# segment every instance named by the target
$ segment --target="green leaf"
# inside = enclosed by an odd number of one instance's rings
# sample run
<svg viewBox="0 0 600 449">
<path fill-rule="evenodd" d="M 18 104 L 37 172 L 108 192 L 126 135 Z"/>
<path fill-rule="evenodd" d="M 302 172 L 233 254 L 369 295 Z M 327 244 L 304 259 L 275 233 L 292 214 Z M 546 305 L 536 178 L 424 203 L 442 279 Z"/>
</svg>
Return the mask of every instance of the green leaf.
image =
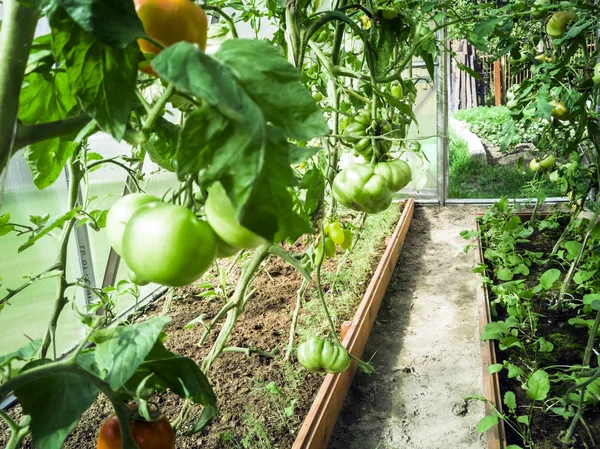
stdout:
<svg viewBox="0 0 600 449">
<path fill-rule="evenodd" d="M 6 213 L 1 215 L 0 216 L 0 236 L 2 236 L 8 234 L 14 230 L 14 225 L 10 224 L 9 225 L 10 218 L 10 214 Z"/>
<path fill-rule="evenodd" d="M 600 301 L 600 294 L 587 294 L 583 296 L 583 304 L 588 305 L 592 305 L 594 301 Z"/>
<path fill-rule="evenodd" d="M 499 372 L 503 369 L 503 365 L 498 363 L 487 366 L 490 374 L 498 373 Z"/>
<path fill-rule="evenodd" d="M 506 449 L 523 449 L 522 447 L 517 445 L 512 444 L 508 446 L 507 445 Z"/>
<path fill-rule="evenodd" d="M 508 374 L 508 378 L 515 378 L 519 376 L 524 374 L 524 371 L 519 367 L 510 363 L 507 363 Z"/>
<path fill-rule="evenodd" d="M 136 42 L 122 49 L 118 49 L 105 45 L 94 39 L 93 35 L 85 31 L 64 13 L 55 15 L 52 20 L 52 45 L 55 56 L 65 62 L 71 92 L 76 95 L 83 109 L 96 120 L 99 126 L 117 140 L 122 140 L 129 118 L 135 96 L 135 86 L 141 54 Z"/>
<path fill-rule="evenodd" d="M 502 321 L 494 322 L 489 323 L 484 326 L 484 331 L 481 337 L 481 340 L 485 340 L 498 339 L 510 334 L 510 330 L 506 323 Z"/>
<path fill-rule="evenodd" d="M 316 211 L 323 200 L 323 196 L 325 187 L 325 178 L 321 170 L 317 168 L 314 168 L 307 170 L 300 182 L 300 189 L 306 190 L 303 200 L 303 206 L 305 211 L 309 215 Z"/>
<path fill-rule="evenodd" d="M 581 242 L 575 241 L 568 241 L 564 243 L 564 246 L 568 253 L 571 259 L 575 259 L 579 254 L 579 253 L 583 246 Z"/>
<path fill-rule="evenodd" d="M 34 380 L 15 390 L 14 393 L 23 409 L 23 413 L 31 416 L 30 429 L 34 446 L 39 449 L 60 449 L 69 433 L 76 425 L 82 413 L 90 407 L 99 392 L 96 388 L 83 380 L 79 376 L 67 371 L 56 374 L 48 374 L 40 379 Z M 39 361 L 33 362 L 34 366 L 39 366 Z M 25 365 L 23 372 L 29 367 Z"/>
<path fill-rule="evenodd" d="M 540 401 L 545 400 L 550 390 L 550 383 L 548 374 L 542 370 L 536 370 L 529 378 L 527 384 L 527 396 L 531 399 Z"/>
<path fill-rule="evenodd" d="M 138 17 L 134 7 L 134 2 L 119 0 L 58 0 L 60 5 L 82 29 L 92 34 L 103 43 L 121 49 L 134 42 L 137 38 L 146 36 L 141 22 Z"/>
<path fill-rule="evenodd" d="M 573 279 L 575 283 L 579 285 L 587 281 L 593 277 L 597 272 L 598 271 L 588 271 L 580 270 L 574 275 Z"/>
<path fill-rule="evenodd" d="M 26 125 L 30 125 L 48 122 L 66 118 L 71 110 L 75 108 L 77 103 L 69 88 L 67 75 L 63 72 L 38 73 L 34 72 L 25 77 L 24 84 L 20 97 L 19 112 L 19 119 Z M 50 186 L 59 176 L 68 159 L 73 153 L 75 146 L 65 138 L 51 139 L 28 146 L 25 150 L 26 161 L 31 170 L 35 185 L 40 189 Z"/>
<path fill-rule="evenodd" d="M 169 390 L 183 398 L 187 398 L 196 403 L 216 407 L 216 397 L 207 379 L 198 366 L 193 360 L 168 351 L 161 342 L 157 341 L 137 370 L 134 377 L 128 383 L 131 389 L 148 376 L 153 375 L 147 382 L 147 386 L 157 391 L 165 391 Z"/>
<path fill-rule="evenodd" d="M 249 125 L 254 123 L 254 128 L 264 126 L 265 121 L 262 112 L 250 97 L 246 94 L 229 68 L 211 56 L 206 54 L 196 45 L 185 42 L 180 42 L 165 49 L 152 60 L 152 67 L 160 76 L 174 85 L 177 89 L 205 99 L 207 103 L 216 108 L 220 113 L 233 120 Z M 251 71 L 251 66 L 246 69 Z"/>
<path fill-rule="evenodd" d="M 96 344 L 95 357 L 97 365 L 103 377 L 115 391 L 126 384 L 154 347 L 165 325 L 171 320 L 167 317 L 158 317 L 129 326 L 121 326 L 99 330 L 93 335 L 92 339 Z"/>
<path fill-rule="evenodd" d="M 527 415 L 521 415 L 517 417 L 517 421 L 520 423 L 524 424 L 527 426 L 529 426 L 529 416 Z"/>
<path fill-rule="evenodd" d="M 545 272 L 540 278 L 540 284 L 546 291 L 552 288 L 555 282 L 559 279 L 560 275 L 560 271 L 554 268 Z"/>
<path fill-rule="evenodd" d="M 504 396 L 503 403 L 512 411 L 516 410 L 517 406 L 516 402 L 516 398 L 515 394 L 511 391 L 507 391 Z"/>
<path fill-rule="evenodd" d="M 59 216 L 51 220 L 47 221 L 45 225 L 41 230 L 30 236 L 28 240 L 17 249 L 19 253 L 27 249 L 32 246 L 41 238 L 49 233 L 55 229 L 60 229 L 70 220 L 74 218 L 79 209 L 79 207 Z"/>
<path fill-rule="evenodd" d="M 41 339 L 37 339 L 29 342 L 24 346 L 20 348 L 15 351 L 5 355 L 0 356 L 0 367 L 8 365 L 14 360 L 28 362 L 34 357 L 41 346 Z"/>
<path fill-rule="evenodd" d="M 547 341 L 544 337 L 540 337 L 537 341 L 536 343 L 538 344 L 540 353 L 541 352 L 546 353 L 552 352 L 554 348 L 554 346 L 551 342 Z"/>
<path fill-rule="evenodd" d="M 186 115 L 184 124 L 180 132 L 177 147 L 177 172 L 180 179 L 189 174 L 196 173 L 210 164 L 216 152 L 220 149 L 233 157 L 236 156 L 240 157 L 244 155 L 233 151 L 248 146 L 252 141 L 252 136 L 248 136 L 244 133 L 232 135 L 235 125 L 211 106 L 205 105 L 192 111 Z M 260 170 L 260 163 L 256 161 L 250 168 Z M 251 163 L 248 159 L 245 163 Z"/>
<path fill-rule="evenodd" d="M 160 167 L 172 172 L 176 170 L 173 164 L 177 154 L 177 148 L 180 129 L 179 127 L 161 117 L 157 121 L 153 130 L 153 133 L 145 144 L 143 144 L 151 160 Z"/>
<path fill-rule="evenodd" d="M 509 281 L 513 279 L 513 273 L 510 269 L 503 267 L 501 268 L 500 268 L 495 271 L 496 277 L 500 280 L 505 281 Z"/>
<path fill-rule="evenodd" d="M 499 419 L 497 416 L 493 415 L 491 416 L 486 416 L 477 423 L 476 429 L 477 431 L 482 433 L 487 431 L 499 423 Z"/>
<path fill-rule="evenodd" d="M 301 72 L 289 63 L 284 57 L 280 49 L 265 41 L 241 39 L 233 39 L 224 42 L 214 56 L 231 69 L 245 91 L 261 109 L 267 121 L 277 127 L 281 128 L 288 137 L 299 140 L 308 140 L 312 138 L 329 134 L 329 128 L 323 115 L 308 89 L 300 83 L 301 77 Z"/>
</svg>

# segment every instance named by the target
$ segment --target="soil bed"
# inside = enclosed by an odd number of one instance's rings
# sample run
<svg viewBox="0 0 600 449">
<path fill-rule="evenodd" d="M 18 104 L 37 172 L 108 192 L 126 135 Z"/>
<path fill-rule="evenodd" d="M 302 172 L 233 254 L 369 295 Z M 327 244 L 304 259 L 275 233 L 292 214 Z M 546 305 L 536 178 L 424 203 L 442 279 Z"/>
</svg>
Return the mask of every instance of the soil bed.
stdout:
<svg viewBox="0 0 600 449">
<path fill-rule="evenodd" d="M 323 375 L 309 372 L 300 367 L 293 356 L 291 363 L 286 363 L 283 358 L 288 341 L 292 313 L 302 278 L 295 269 L 278 258 L 272 257 L 253 284 L 254 294 L 228 341 L 229 346 L 257 348 L 263 351 L 278 351 L 272 358 L 235 352 L 224 353 L 207 374 L 218 400 L 219 413 L 206 430 L 194 436 L 177 438 L 176 449 L 201 447 L 205 449 L 230 448 L 290 448 L 323 380 Z M 339 333 L 342 322 L 352 318 L 385 248 L 385 236 L 391 234 L 398 219 L 401 206 L 367 220 L 362 240 L 355 247 L 355 253 L 344 259 L 338 247 L 338 257 L 323 262 L 322 277 L 327 300 Z M 183 327 L 204 313 L 204 322 L 208 323 L 224 304 L 218 296 L 198 297 L 204 290 L 195 285 L 176 290 L 169 315 L 173 319 L 165 330 L 167 335 L 165 345 L 169 350 L 194 359 L 199 365 L 218 334 L 218 326 L 201 348 L 198 344 L 205 328 L 198 324 L 187 330 Z M 96 447 L 96 436 L 101 425 L 112 412 L 111 404 L 101 396 L 83 416 L 63 447 L 69 449 L 91 449 Z M 313 281 L 307 291 L 297 331 L 297 343 L 303 336 L 313 333 L 328 335 Z M 173 422 L 181 409 L 182 401 L 174 395 L 160 395 L 154 399 L 164 414 Z M 142 319 L 162 314 L 166 298 L 162 297 L 150 306 Z M 4 425 L 0 423 L 0 447 L 5 447 L 7 434 Z M 234 287 L 241 270 L 237 267 L 230 274 L 228 280 Z M 200 414 L 201 407 L 194 407 L 186 422 L 192 423 Z M 301 241 L 288 250 L 293 253 L 302 252 L 306 247 Z M 16 407 L 9 413 L 17 417 L 20 411 Z M 33 447 L 29 437 L 22 447 Z M 213 284 L 218 284 L 218 276 L 214 275 Z M 337 277 L 338 263 L 341 259 L 342 264 Z"/>
<path fill-rule="evenodd" d="M 542 337 L 555 346 L 551 352 L 536 352 L 531 344 L 525 346 L 527 355 L 525 357 L 523 350 L 515 347 L 500 351 L 498 340 L 494 341 L 497 363 L 507 361 L 527 372 L 540 369 L 547 370 L 551 376 L 558 373 L 555 367 L 581 365 L 588 337 L 588 329 L 569 325 L 569 320 L 577 316 L 577 311 L 568 309 L 560 310 L 554 307 L 560 288 L 560 282 L 552 289 L 535 295 L 530 301 L 532 313 L 540 315 L 534 335 L 536 339 Z M 557 383 L 551 382 L 551 388 L 544 405 L 538 401 L 531 417 L 531 437 L 536 449 L 586 449 L 600 447 L 600 415 L 598 407 L 587 406 L 583 416 L 586 426 L 579 424 L 574 435 L 576 442 L 572 444 L 563 444 L 559 440 L 570 424 L 572 418 L 566 419 L 551 412 L 543 413 L 540 408 L 548 406 L 556 398 L 563 398 L 572 383 Z M 528 250 L 545 253 L 542 259 L 546 261 L 562 231 L 568 222 L 568 217 L 559 221 L 560 225 L 558 229 L 535 230 L 529 238 L 529 242 L 517 244 L 516 248 L 518 253 Z M 507 369 L 503 369 L 499 374 L 501 398 L 508 390 L 515 393 L 520 415 L 529 411 L 532 401 L 527 395 L 518 378 L 509 378 Z M 541 274 L 552 268 L 560 270 L 562 280 L 569 267 L 552 260 L 547 266 L 533 264 L 528 275 L 518 278 L 524 280 L 526 289 L 538 286 Z M 505 424 L 507 445 L 513 444 L 523 446 L 523 440 L 510 425 Z M 508 317 L 507 310 L 499 306 L 494 321 L 505 321 Z M 488 291 L 491 303 L 497 298 L 492 291 Z M 493 266 L 486 260 L 489 273 L 493 273 Z M 495 286 L 504 282 L 500 280 L 494 279 Z M 592 368 L 597 366 L 597 362 L 592 358 Z"/>
</svg>

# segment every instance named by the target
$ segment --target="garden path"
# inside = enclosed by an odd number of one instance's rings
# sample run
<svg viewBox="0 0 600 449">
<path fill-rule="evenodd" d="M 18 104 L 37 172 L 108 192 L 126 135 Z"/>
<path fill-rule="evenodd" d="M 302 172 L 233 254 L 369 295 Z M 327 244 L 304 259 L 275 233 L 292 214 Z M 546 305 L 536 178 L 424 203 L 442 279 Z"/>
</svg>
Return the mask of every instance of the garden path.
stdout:
<svg viewBox="0 0 600 449">
<path fill-rule="evenodd" d="M 432 207 L 417 207 L 402 252 L 362 358 L 370 359 L 378 371 L 371 375 L 357 373 L 330 442 L 329 449 L 481 449 L 485 447 L 485 438 L 474 429 L 483 415 L 483 404 L 476 402 L 464 403 L 463 397 L 482 393 L 480 346 L 477 331 L 477 307 L 475 299 L 476 276 L 470 271 L 473 265 L 472 250 L 464 254 L 463 249 L 467 242 L 458 234 L 461 230 L 472 229 L 473 214 L 484 208 L 449 206 L 444 208 Z"/>
</svg>

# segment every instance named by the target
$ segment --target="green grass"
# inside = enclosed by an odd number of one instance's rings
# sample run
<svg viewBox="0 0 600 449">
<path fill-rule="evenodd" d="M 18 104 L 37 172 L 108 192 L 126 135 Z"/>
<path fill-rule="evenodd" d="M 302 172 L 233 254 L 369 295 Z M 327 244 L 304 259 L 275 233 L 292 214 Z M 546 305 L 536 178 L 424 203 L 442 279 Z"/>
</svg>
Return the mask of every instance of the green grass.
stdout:
<svg viewBox="0 0 600 449">
<path fill-rule="evenodd" d="M 536 198 L 540 193 L 547 197 L 554 196 L 563 195 L 558 186 L 539 176 L 535 178 L 534 173 L 529 170 L 520 171 L 516 166 L 488 165 L 470 156 L 466 142 L 451 134 L 450 145 L 449 198 L 498 198 L 504 196 L 511 198 Z"/>
<path fill-rule="evenodd" d="M 347 252 L 337 254 L 336 259 L 338 267 L 336 272 L 322 272 L 322 282 L 326 289 L 325 298 L 330 314 L 335 325 L 338 330 L 343 321 L 352 319 L 357 306 L 362 298 L 370 279 L 368 275 L 373 266 L 373 262 L 379 260 L 380 254 L 374 251 L 374 247 L 381 242 L 387 235 L 391 235 L 400 215 L 398 207 L 395 203 L 384 212 L 368 216 L 363 229 L 360 233 L 360 238 L 351 254 Z M 328 324 L 324 315 L 322 306 L 316 287 L 310 291 L 310 300 L 305 305 L 302 315 L 302 323 L 298 328 L 303 338 L 313 335 L 328 337 L 330 333 Z M 353 231 L 355 238 L 359 234 Z"/>
</svg>

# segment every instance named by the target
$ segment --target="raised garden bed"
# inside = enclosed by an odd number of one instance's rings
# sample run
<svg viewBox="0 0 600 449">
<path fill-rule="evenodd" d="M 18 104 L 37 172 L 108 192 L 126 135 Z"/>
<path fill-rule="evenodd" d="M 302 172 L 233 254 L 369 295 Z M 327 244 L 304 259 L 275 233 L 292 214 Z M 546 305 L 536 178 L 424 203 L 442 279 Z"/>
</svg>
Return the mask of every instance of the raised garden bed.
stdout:
<svg viewBox="0 0 600 449">
<path fill-rule="evenodd" d="M 507 273 L 496 255 L 485 251 L 499 249 L 487 247 L 478 237 L 474 248 L 475 260 L 484 281 L 478 285 L 477 290 L 484 390 L 487 416 L 502 415 L 497 425 L 486 426 L 487 449 L 496 449 L 532 447 L 547 449 L 578 449 L 599 447 L 600 414 L 598 408 L 597 385 L 593 382 L 585 396 L 586 406 L 581 420 L 575 428 L 572 441 L 567 443 L 561 441 L 572 422 L 579 393 L 571 388 L 587 378 L 576 379 L 574 373 L 579 372 L 590 333 L 584 321 L 596 315 L 580 305 L 590 297 L 586 284 L 577 279 L 569 289 L 569 301 L 562 307 L 557 307 L 562 282 L 569 268 L 569 260 L 574 258 L 575 243 L 559 245 L 556 254 L 549 258 L 555 244 L 569 220 L 568 215 L 538 214 L 530 235 L 521 231 L 520 223 L 528 222 L 532 214 L 516 213 L 513 224 L 504 225 L 503 230 L 514 228 L 505 235 L 517 236 L 514 254 L 531 262 L 526 270 L 514 266 L 515 273 Z M 505 294 L 515 297 L 512 311 L 503 307 Z M 530 314 L 520 323 L 515 322 L 519 306 Z M 474 222 L 476 233 L 482 232 L 480 215 Z M 530 320 L 533 331 L 528 339 L 525 335 L 527 326 L 526 320 Z M 576 232 L 567 236 L 566 242 L 577 242 Z M 589 364 L 591 371 L 598 366 L 595 355 Z M 508 332 L 504 334 L 501 328 L 508 323 Z"/>
<path fill-rule="evenodd" d="M 294 361 L 287 363 L 282 360 L 288 337 L 290 317 L 302 279 L 297 271 L 279 259 L 273 259 L 256 280 L 256 295 L 249 303 L 246 312 L 240 319 L 228 343 L 233 346 L 257 348 L 266 351 L 280 350 L 274 358 L 231 352 L 224 353 L 217 361 L 208 376 L 213 386 L 219 402 L 220 413 L 207 430 L 195 436 L 177 438 L 177 448 L 313 448 L 325 448 L 356 368 L 355 363 L 341 375 L 323 375 L 306 371 Z M 413 214 L 413 200 L 405 200 L 401 212 L 385 213 L 371 219 L 378 220 L 379 234 L 371 234 L 366 230 L 365 235 L 379 235 L 376 240 L 365 241 L 362 258 L 350 256 L 341 269 L 356 270 L 349 264 L 362 263 L 362 276 L 353 281 L 351 295 L 363 298 L 340 309 L 334 303 L 338 298 L 333 296 L 327 300 L 338 324 L 338 330 L 344 333 L 343 343 L 355 357 L 360 357 L 396 263 Z M 204 329 L 201 325 L 185 326 L 203 314 L 207 322 L 223 305 L 218 298 L 203 294 L 205 290 L 191 286 L 177 291 L 169 314 L 173 319 L 166 329 L 167 337 L 166 346 L 200 363 L 215 336 L 211 336 L 203 347 L 197 346 Z M 81 449 L 94 448 L 98 429 L 112 411 L 110 404 L 102 397 L 83 416 L 63 447 Z M 315 300 L 307 300 L 301 320 L 307 328 L 321 325 L 320 304 Z M 171 421 L 176 418 L 183 402 L 172 395 L 161 395 L 154 399 Z M 338 260 L 333 258 L 324 264 L 323 282 L 326 289 L 332 289 Z M 150 307 L 145 315 L 149 317 L 162 314 L 165 303 L 159 301 Z M 200 414 L 200 409 L 193 409 L 187 418 L 190 422 Z M 233 285 L 240 272 L 235 268 L 229 275 Z M 384 237 L 384 229 L 392 229 L 396 228 L 391 236 Z M 4 442 L 4 429 L 0 428 L 0 447 Z M 297 243 L 294 252 L 301 250 L 302 243 Z M 30 440 L 26 440 L 24 447 L 32 447 Z M 296 339 L 302 339 L 302 327 Z M 18 414 L 18 409 L 13 409 L 10 414 Z"/>
</svg>

